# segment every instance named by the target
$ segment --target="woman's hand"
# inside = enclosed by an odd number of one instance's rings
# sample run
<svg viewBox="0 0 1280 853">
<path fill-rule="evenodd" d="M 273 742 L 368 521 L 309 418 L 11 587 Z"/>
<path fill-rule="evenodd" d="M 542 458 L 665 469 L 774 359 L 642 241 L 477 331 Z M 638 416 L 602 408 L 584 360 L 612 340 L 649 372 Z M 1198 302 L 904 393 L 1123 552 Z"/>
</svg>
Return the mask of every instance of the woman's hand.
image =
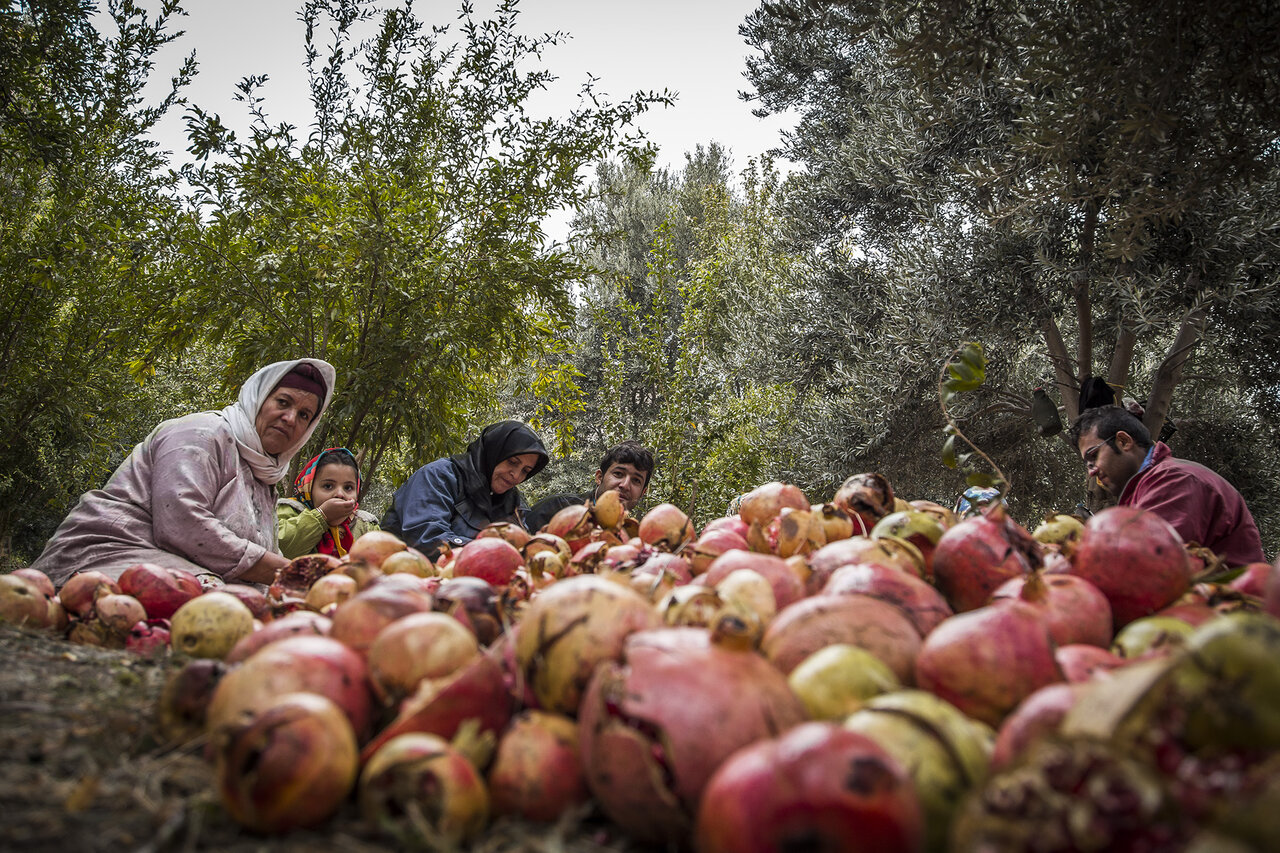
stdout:
<svg viewBox="0 0 1280 853">
<path fill-rule="evenodd" d="M 290 560 L 277 553 L 268 552 L 238 578 L 236 582 L 251 582 L 271 585 L 274 581 L 278 570 L 289 565 Z"/>
<path fill-rule="evenodd" d="M 325 501 L 320 505 L 319 509 L 324 516 L 327 523 L 330 527 L 336 527 L 349 518 L 354 512 L 356 505 L 356 500 L 334 497 Z"/>
</svg>

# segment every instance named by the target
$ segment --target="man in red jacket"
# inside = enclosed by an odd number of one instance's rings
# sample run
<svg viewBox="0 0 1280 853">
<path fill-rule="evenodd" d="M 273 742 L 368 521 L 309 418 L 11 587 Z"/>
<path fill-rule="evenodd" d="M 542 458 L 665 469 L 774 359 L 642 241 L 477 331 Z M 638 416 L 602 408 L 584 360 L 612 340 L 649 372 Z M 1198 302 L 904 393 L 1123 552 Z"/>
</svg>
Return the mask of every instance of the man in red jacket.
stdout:
<svg viewBox="0 0 1280 853">
<path fill-rule="evenodd" d="M 1210 549 L 1230 567 L 1264 561 L 1259 532 L 1241 494 L 1219 474 L 1197 463 L 1173 457 L 1167 444 L 1152 441 L 1150 433 L 1140 420 L 1120 406 L 1109 405 L 1085 410 L 1072 427 L 1071 435 L 1091 475 L 1117 499 L 1120 506 L 1133 506 L 1154 512 L 1172 525 L 1186 543 L 1197 543 Z"/>
</svg>

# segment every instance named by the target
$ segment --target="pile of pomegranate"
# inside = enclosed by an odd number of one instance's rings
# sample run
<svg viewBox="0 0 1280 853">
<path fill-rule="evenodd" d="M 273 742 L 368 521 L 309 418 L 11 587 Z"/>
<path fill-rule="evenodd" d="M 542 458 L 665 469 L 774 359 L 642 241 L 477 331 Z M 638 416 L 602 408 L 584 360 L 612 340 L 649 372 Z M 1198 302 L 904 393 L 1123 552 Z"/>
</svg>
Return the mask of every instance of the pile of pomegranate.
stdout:
<svg viewBox="0 0 1280 853">
<path fill-rule="evenodd" d="M 25 569 L 0 578 L 0 619 L 88 643 L 180 659 L 157 708 L 162 734 L 176 742 L 205 738 L 222 806 L 236 821 L 261 834 L 321 825 L 351 800 L 371 826 L 402 843 L 440 847 L 466 845 L 502 814 L 548 823 L 591 803 L 637 842 L 703 851 L 850 850 L 1123 850 L 1280 849 L 1280 569 L 1256 563 L 1227 585 L 1197 582 L 1212 557 L 1150 512 L 1112 507 L 1084 522 L 1056 515 L 1030 533 L 997 504 L 966 520 L 929 501 L 902 501 L 882 474 L 859 474 L 846 481 L 830 504 L 814 505 L 794 484 L 768 483 L 743 496 L 737 516 L 713 520 L 699 533 L 681 509 L 663 503 L 636 522 L 614 492 L 561 511 L 537 534 L 499 524 L 434 563 L 387 532 L 367 533 L 342 560 L 316 554 L 294 560 L 267 590 L 235 583 L 207 592 L 191 574 L 143 563 L 115 579 L 84 570 L 56 592 L 45 576 Z"/>
</svg>

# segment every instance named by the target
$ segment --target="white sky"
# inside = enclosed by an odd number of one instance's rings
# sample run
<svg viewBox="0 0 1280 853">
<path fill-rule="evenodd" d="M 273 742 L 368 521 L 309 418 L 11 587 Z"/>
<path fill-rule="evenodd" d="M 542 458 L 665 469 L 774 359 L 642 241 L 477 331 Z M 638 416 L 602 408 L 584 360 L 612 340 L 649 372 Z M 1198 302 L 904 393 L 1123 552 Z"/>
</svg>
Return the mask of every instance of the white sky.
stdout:
<svg viewBox="0 0 1280 853">
<path fill-rule="evenodd" d="M 543 53 L 545 66 L 560 78 L 541 106 L 550 116 L 569 110 L 589 74 L 599 78 L 595 89 L 615 102 L 638 90 L 671 90 L 679 95 L 675 107 L 650 111 L 638 123 L 659 149 L 659 164 L 680 167 L 685 152 L 715 139 L 732 152 L 735 171 L 777 143 L 786 117 L 756 118 L 737 92 L 748 87 L 744 75 L 747 47 L 736 30 L 760 0 L 650 0 L 646 4 L 621 0 L 521 0 L 518 29 L 530 36 L 560 29 L 571 38 Z M 246 75 L 268 74 L 265 107 L 274 124 L 285 120 L 305 130 L 312 119 L 303 62 L 303 29 L 296 15 L 301 4 L 293 0 L 186 0 L 188 15 L 177 23 L 187 34 L 163 56 L 153 79 L 162 84 L 176 68 L 180 57 L 195 49 L 201 72 L 186 92 L 189 100 L 221 115 L 225 124 L 243 137 L 249 119 L 242 106 L 231 101 L 235 84 Z M 418 16 L 429 24 L 454 24 L 460 6 L 457 0 L 421 0 L 415 6 Z M 164 148 L 186 160 L 182 118 L 180 109 L 168 117 L 156 135 Z M 476 0 L 476 17 L 492 12 L 495 0 Z"/>
</svg>

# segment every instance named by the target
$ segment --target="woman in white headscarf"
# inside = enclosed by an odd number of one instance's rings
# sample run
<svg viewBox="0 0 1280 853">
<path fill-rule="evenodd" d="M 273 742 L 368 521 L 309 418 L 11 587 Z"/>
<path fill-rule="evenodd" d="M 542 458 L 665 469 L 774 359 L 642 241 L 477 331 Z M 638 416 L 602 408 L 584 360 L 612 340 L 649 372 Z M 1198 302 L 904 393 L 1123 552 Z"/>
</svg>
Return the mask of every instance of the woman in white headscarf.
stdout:
<svg viewBox="0 0 1280 853">
<path fill-rule="evenodd" d="M 115 577 L 141 561 L 191 571 L 212 587 L 227 581 L 271 583 L 277 569 L 289 563 L 276 548 L 275 484 L 284 478 L 293 455 L 307 443 L 332 396 L 336 373 L 330 364 L 314 358 L 272 363 L 253 374 L 240 389 L 237 402 L 219 411 L 196 413 L 161 423 L 132 451 L 103 488 L 86 493 L 56 531 L 33 567 L 47 574 L 59 586 L 78 571 L 96 570 Z"/>
</svg>

